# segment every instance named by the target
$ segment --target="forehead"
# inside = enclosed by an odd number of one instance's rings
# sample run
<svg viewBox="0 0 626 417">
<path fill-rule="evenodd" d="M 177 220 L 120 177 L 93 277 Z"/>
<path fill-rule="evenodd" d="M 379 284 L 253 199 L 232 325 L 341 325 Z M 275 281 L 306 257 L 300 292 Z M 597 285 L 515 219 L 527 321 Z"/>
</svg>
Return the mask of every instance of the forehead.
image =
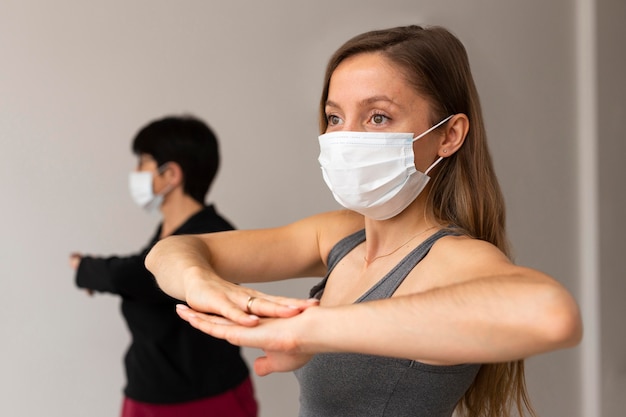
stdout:
<svg viewBox="0 0 626 417">
<path fill-rule="evenodd" d="M 149 164 L 153 163 L 156 164 L 156 161 L 152 155 L 145 153 L 141 153 L 137 155 L 139 164 L 143 165 L 144 164 Z"/>
<path fill-rule="evenodd" d="M 404 73 L 395 65 L 380 53 L 362 53 L 350 57 L 341 62 L 333 72 L 329 81 L 328 100 L 335 102 L 341 99 L 366 99 L 373 96 L 387 96 L 391 98 L 415 99 L 418 95 L 414 88 L 407 82 Z"/>
<path fill-rule="evenodd" d="M 147 153 L 143 153 L 143 152 L 138 154 L 138 159 L 147 161 L 150 160 L 154 160 L 153 156 Z"/>
</svg>

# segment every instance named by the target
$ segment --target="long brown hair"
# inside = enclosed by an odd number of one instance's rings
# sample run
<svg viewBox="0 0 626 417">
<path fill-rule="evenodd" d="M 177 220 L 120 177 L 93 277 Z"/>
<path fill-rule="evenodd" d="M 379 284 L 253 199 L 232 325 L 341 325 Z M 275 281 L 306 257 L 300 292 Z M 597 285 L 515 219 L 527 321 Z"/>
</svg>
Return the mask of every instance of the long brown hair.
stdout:
<svg viewBox="0 0 626 417">
<path fill-rule="evenodd" d="M 434 124 L 450 115 L 462 113 L 468 116 L 470 127 L 463 146 L 455 153 L 442 161 L 433 175 L 431 190 L 428 196 L 428 206 L 431 214 L 443 224 L 450 224 L 462 229 L 469 236 L 492 243 L 510 257 L 509 248 L 505 230 L 505 211 L 504 200 L 494 170 L 488 147 L 479 98 L 471 73 L 468 56 L 462 43 L 446 29 L 439 27 L 422 27 L 413 25 L 369 32 L 354 37 L 339 48 L 331 58 L 327 66 L 320 106 L 320 131 L 324 132 L 327 127 L 325 109 L 331 76 L 339 64 L 348 57 L 363 53 L 380 53 L 401 70 L 409 83 L 423 97 L 428 100 L 431 106 L 430 123 Z M 505 363 L 483 364 L 474 381 L 457 406 L 457 411 L 468 417 L 508 417 L 514 403 L 520 416 L 527 410 L 531 415 L 535 415 L 529 400 L 525 384 L 523 360 Z"/>
</svg>

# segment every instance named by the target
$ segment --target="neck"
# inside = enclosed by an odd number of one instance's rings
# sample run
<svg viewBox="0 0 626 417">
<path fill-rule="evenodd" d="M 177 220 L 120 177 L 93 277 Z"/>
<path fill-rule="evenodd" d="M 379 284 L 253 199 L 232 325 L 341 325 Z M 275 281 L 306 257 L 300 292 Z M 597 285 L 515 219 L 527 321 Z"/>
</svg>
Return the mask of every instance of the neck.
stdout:
<svg viewBox="0 0 626 417">
<path fill-rule="evenodd" d="M 372 245 L 367 245 L 366 252 L 363 258 L 365 262 L 366 266 L 371 264 L 378 259 L 390 256 L 399 251 L 404 247 L 412 246 L 413 241 L 417 241 L 419 237 L 425 235 L 429 231 L 437 227 L 437 224 L 426 226 L 414 234 L 409 237 L 404 241 L 398 245 L 397 242 L 395 248 L 392 245 L 391 249 L 388 248 L 384 250 L 377 251 L 371 250 Z M 377 255 L 373 255 L 374 252 L 377 252 Z"/>
<path fill-rule="evenodd" d="M 163 203 L 161 210 L 163 217 L 161 233 L 160 239 L 170 235 L 190 218 L 195 214 L 202 210 L 203 205 L 191 197 L 183 193 L 178 188 L 170 192 Z"/>
<path fill-rule="evenodd" d="M 381 221 L 365 218 L 366 237 L 364 259 L 367 266 L 378 259 L 387 257 L 399 252 L 404 247 L 412 247 L 421 241 L 433 230 L 440 226 L 438 222 L 426 215 L 424 204 L 420 201 L 418 196 L 418 200 L 415 201 L 400 214 L 390 219 Z"/>
</svg>

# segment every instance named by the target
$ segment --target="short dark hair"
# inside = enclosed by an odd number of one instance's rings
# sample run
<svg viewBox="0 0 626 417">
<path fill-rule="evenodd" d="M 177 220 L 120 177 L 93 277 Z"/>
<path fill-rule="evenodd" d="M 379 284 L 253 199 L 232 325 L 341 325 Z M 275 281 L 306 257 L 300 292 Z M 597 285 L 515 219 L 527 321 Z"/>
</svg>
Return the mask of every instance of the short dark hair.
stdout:
<svg viewBox="0 0 626 417">
<path fill-rule="evenodd" d="M 216 136 L 210 127 L 203 121 L 190 115 L 182 116 L 168 116 L 151 122 L 139 130 L 132 143 L 132 150 L 135 155 L 147 154 L 153 157 L 159 166 L 169 162 L 175 162 L 180 165 L 184 176 L 183 191 L 202 204 L 204 204 L 207 193 L 218 171 L 220 160 L 218 141 Z"/>
</svg>

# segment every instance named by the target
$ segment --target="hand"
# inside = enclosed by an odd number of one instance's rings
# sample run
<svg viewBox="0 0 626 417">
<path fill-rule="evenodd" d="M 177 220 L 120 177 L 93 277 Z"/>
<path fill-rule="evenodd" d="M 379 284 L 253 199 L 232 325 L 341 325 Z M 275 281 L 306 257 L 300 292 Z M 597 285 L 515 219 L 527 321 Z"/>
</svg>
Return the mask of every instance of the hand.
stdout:
<svg viewBox="0 0 626 417">
<path fill-rule="evenodd" d="M 262 349 L 266 355 L 256 359 L 254 363 L 254 370 L 260 376 L 264 376 L 274 372 L 285 372 L 292 371 L 301 367 L 309 361 L 312 355 L 301 351 L 295 336 L 297 330 L 303 326 L 298 321 L 298 317 L 286 318 L 269 318 L 261 319 L 256 327 L 243 326 L 225 318 L 205 314 L 195 311 L 184 305 L 177 305 L 177 312 L 181 318 L 187 321 L 194 327 L 211 336 L 227 340 L 231 344 Z"/>
<path fill-rule="evenodd" d="M 319 304 L 318 300 L 310 299 L 302 299 L 273 296 L 220 279 L 205 280 L 201 276 L 198 280 L 191 277 L 187 283 L 185 300 L 190 307 L 199 312 L 215 314 L 228 319 L 234 323 L 246 326 L 257 326 L 260 317 L 286 318 L 297 315 L 308 308 Z"/>
<path fill-rule="evenodd" d="M 70 254 L 69 260 L 69 264 L 72 269 L 76 271 L 78 268 L 81 262 L 82 258 L 82 254 L 81 254 L 77 252 L 74 252 Z M 85 289 L 86 293 L 90 296 L 93 296 L 94 292 L 92 289 Z"/>
<path fill-rule="evenodd" d="M 81 254 L 77 252 L 74 252 L 70 254 L 69 259 L 69 263 L 70 267 L 74 270 L 77 270 L 79 266 L 82 259 L 82 254 Z"/>
</svg>

